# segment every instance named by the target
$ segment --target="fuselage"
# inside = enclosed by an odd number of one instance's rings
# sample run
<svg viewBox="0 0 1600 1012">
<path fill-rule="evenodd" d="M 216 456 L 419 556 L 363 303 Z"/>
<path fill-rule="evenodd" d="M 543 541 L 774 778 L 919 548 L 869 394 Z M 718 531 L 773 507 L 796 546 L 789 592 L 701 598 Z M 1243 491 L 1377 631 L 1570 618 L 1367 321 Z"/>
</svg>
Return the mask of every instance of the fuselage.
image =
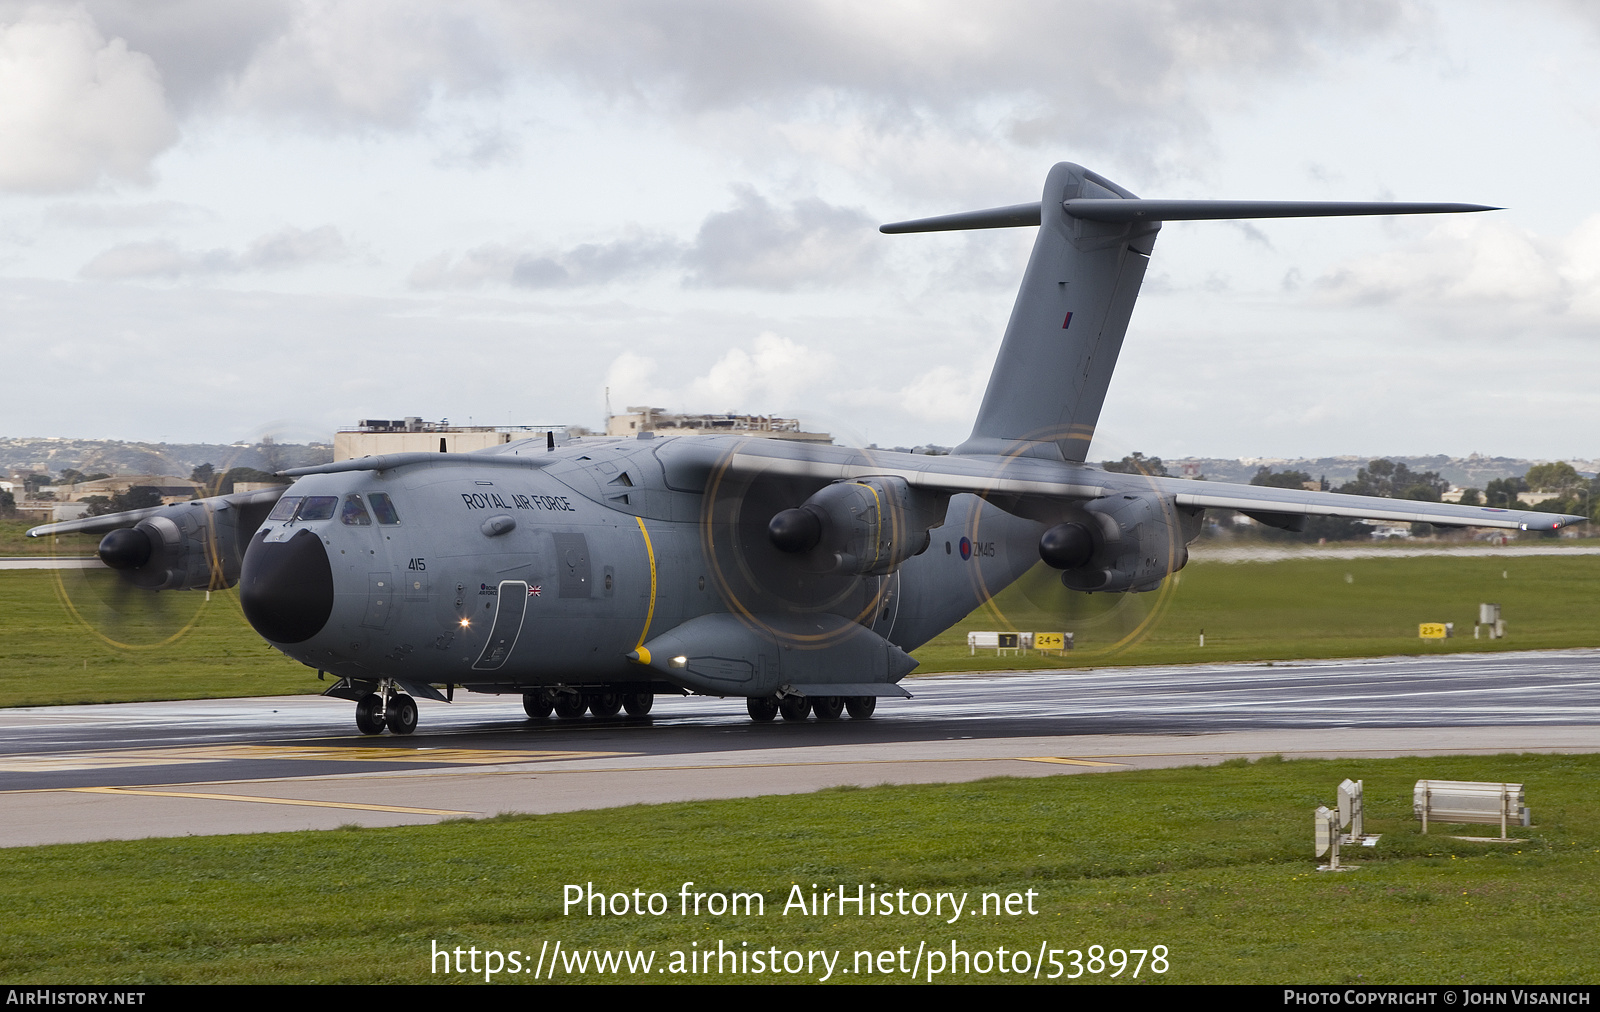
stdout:
<svg viewBox="0 0 1600 1012">
<path fill-rule="evenodd" d="M 775 510 L 798 503 L 816 483 L 739 485 L 720 470 L 749 440 L 717 436 L 589 441 L 548 449 L 538 441 L 506 445 L 496 462 L 445 454 L 391 468 L 311 474 L 297 480 L 247 546 L 241 583 L 247 618 L 278 649 L 312 667 L 355 680 L 387 678 L 504 693 L 551 685 L 616 684 L 660 679 L 629 658 L 644 642 L 700 616 L 726 612 L 761 615 L 775 605 L 844 615 L 908 652 L 956 622 L 1037 562 L 1038 523 L 1013 517 L 972 495 L 956 495 L 923 552 L 888 575 L 824 579 L 800 574 L 795 587 L 750 581 L 747 551 L 766 548 L 763 526 Z M 886 467 L 929 460 L 900 454 L 876 454 Z"/>
</svg>

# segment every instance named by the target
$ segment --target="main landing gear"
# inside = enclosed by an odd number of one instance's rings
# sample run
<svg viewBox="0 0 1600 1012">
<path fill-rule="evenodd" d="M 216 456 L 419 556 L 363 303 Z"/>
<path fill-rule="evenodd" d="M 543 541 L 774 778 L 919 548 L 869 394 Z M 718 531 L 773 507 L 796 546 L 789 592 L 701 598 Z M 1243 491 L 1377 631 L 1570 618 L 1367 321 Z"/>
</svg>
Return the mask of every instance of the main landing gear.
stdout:
<svg viewBox="0 0 1600 1012">
<path fill-rule="evenodd" d="M 409 695 L 397 689 L 392 682 L 385 680 L 380 683 L 378 691 L 366 695 L 358 701 L 356 709 L 356 723 L 361 733 L 368 735 L 381 734 L 385 728 L 397 735 L 409 735 L 415 731 L 418 721 L 418 708 L 414 699 Z"/>
<path fill-rule="evenodd" d="M 592 691 L 541 689 L 523 695 L 524 710 L 531 719 L 540 720 L 548 718 L 552 712 L 559 718 L 568 720 L 580 718 L 587 712 L 598 718 L 610 718 L 625 710 L 630 717 L 640 718 L 648 715 L 653 706 L 654 694 L 647 691 L 632 692 L 604 690 Z"/>
<path fill-rule="evenodd" d="M 847 710 L 851 718 L 861 720 L 872 717 L 876 707 L 876 696 L 851 697 L 825 696 L 809 697 L 790 694 L 780 697 L 747 697 L 747 711 L 753 720 L 764 723 L 773 721 L 780 713 L 785 721 L 796 722 L 805 721 L 809 714 L 814 714 L 820 722 L 836 720 Z"/>
</svg>

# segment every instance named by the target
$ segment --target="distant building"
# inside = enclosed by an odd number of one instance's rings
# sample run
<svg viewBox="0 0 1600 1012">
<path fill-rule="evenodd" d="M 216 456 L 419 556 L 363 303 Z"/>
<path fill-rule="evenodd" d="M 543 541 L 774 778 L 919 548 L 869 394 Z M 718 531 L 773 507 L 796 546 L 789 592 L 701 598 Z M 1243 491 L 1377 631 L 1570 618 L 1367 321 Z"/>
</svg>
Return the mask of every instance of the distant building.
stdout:
<svg viewBox="0 0 1600 1012">
<path fill-rule="evenodd" d="M 789 440 L 813 443 L 832 443 L 831 434 L 802 431 L 798 419 L 756 415 L 722 414 L 674 414 L 660 408 L 645 406 L 628 406 L 625 414 L 608 416 L 606 434 L 610 436 L 634 436 L 642 432 L 653 432 L 664 435 L 732 435 Z"/>
<path fill-rule="evenodd" d="M 397 420 L 369 419 L 358 421 L 354 427 L 337 431 L 334 440 L 334 460 L 342 460 L 374 455 L 404 452 L 444 452 L 463 453 L 477 451 L 554 431 L 564 440 L 568 427 L 561 425 L 470 426 L 450 425 L 447 420 L 428 422 L 415 415 Z"/>
<path fill-rule="evenodd" d="M 188 501 L 204 494 L 204 487 L 201 483 L 171 475 L 118 475 L 112 477 L 41 489 L 41 493 L 53 491 L 57 502 L 78 503 L 92 496 L 110 497 L 125 494 L 134 487 L 151 487 L 157 489 L 163 505 Z"/>
</svg>

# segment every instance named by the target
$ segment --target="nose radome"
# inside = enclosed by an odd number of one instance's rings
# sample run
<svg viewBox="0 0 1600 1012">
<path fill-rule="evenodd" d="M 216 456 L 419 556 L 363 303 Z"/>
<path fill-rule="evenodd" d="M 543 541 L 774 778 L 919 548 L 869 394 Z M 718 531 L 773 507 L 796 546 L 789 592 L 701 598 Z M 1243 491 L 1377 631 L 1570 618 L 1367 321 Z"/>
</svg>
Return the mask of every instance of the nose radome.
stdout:
<svg viewBox="0 0 1600 1012">
<path fill-rule="evenodd" d="M 312 531 L 303 529 L 284 542 L 268 543 L 263 532 L 252 541 L 243 560 L 239 586 L 242 609 L 253 628 L 267 640 L 277 643 L 300 643 L 321 632 L 331 615 L 334 601 L 334 586 L 330 562 L 319 537 Z"/>
</svg>

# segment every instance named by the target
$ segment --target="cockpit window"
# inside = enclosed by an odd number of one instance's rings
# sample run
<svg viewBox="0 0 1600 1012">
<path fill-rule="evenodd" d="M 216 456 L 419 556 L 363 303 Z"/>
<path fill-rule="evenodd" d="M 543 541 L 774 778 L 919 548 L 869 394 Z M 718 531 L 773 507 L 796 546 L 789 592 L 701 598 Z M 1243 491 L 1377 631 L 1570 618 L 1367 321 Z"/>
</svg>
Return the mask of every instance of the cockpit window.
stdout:
<svg viewBox="0 0 1600 1012">
<path fill-rule="evenodd" d="M 333 515 L 338 504 L 338 496 L 310 496 L 305 498 L 296 516 L 296 520 L 307 521 L 314 521 L 330 519 Z"/>
<path fill-rule="evenodd" d="M 387 493 L 375 492 L 368 495 L 368 502 L 380 525 L 399 525 L 401 521 L 396 510 Z"/>
<path fill-rule="evenodd" d="M 348 494 L 345 498 L 340 517 L 343 524 L 351 526 L 370 526 L 372 522 L 371 518 L 361 500 L 360 496 L 356 494 Z"/>
<path fill-rule="evenodd" d="M 274 521 L 285 521 L 289 520 L 304 497 L 300 496 L 283 496 L 278 501 L 267 519 Z"/>
</svg>

